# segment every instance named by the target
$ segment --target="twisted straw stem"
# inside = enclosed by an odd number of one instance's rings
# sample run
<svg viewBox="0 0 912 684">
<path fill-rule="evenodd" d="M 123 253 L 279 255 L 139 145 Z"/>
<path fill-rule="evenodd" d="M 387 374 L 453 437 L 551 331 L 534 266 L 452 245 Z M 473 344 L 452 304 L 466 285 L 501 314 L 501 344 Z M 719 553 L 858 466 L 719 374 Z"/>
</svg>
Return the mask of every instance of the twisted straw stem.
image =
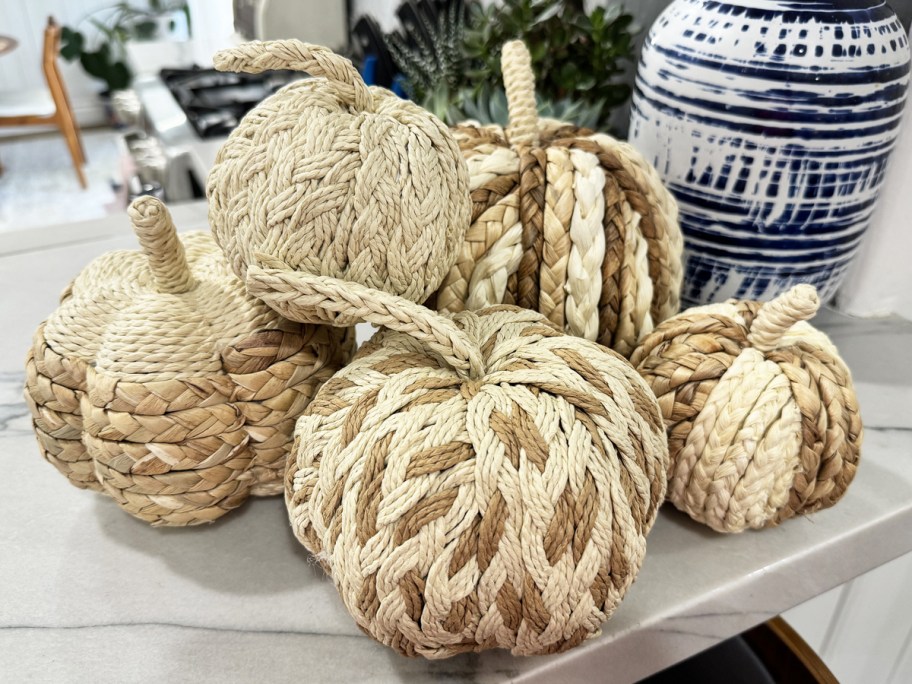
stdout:
<svg viewBox="0 0 912 684">
<path fill-rule="evenodd" d="M 279 313 L 293 320 L 312 322 L 319 318 L 325 324 L 335 325 L 338 319 L 363 321 L 405 333 L 417 340 L 459 374 L 467 379 L 480 379 L 483 373 L 483 362 L 480 350 L 452 320 L 404 298 L 352 282 L 324 276 L 318 276 L 278 268 L 250 266 L 247 273 L 247 290 L 252 295 L 258 297 Z"/>
<path fill-rule="evenodd" d="M 270 41 L 254 41 L 217 52 L 212 59 L 216 70 L 251 73 L 259 73 L 270 70 L 287 70 L 302 71 L 318 77 L 323 77 L 333 85 L 342 100 L 362 111 L 374 111 L 373 97 L 358 71 L 349 60 L 322 46 L 305 43 L 294 39 Z"/>
<path fill-rule="evenodd" d="M 538 114 L 535 93 L 535 84 L 531 64 L 531 57 L 525 44 L 520 39 L 504 43 L 501 60 L 503 76 L 509 111 L 509 125 L 506 133 L 514 146 L 536 146 L 538 142 Z"/>
<path fill-rule="evenodd" d="M 812 319 L 819 309 L 820 301 L 814 286 L 807 284 L 799 284 L 762 306 L 752 324 L 748 340 L 758 350 L 768 352 L 774 349 L 781 338 L 796 322 Z"/>
<path fill-rule="evenodd" d="M 177 232 L 167 208 L 158 199 L 148 196 L 143 196 L 133 201 L 127 211 L 136 235 L 148 260 L 158 291 L 163 293 L 178 294 L 190 291 L 196 283 L 188 264 L 183 244 L 177 236 Z"/>
</svg>

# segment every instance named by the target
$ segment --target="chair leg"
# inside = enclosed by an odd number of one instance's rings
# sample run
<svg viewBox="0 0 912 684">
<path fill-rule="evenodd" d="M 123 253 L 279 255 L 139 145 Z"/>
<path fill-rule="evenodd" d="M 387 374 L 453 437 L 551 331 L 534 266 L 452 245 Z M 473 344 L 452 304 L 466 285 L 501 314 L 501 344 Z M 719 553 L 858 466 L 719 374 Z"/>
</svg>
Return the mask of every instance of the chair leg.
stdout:
<svg viewBox="0 0 912 684">
<path fill-rule="evenodd" d="M 64 113 L 58 120 L 58 125 L 64 137 L 72 159 L 74 168 L 82 188 L 87 188 L 87 181 L 83 169 L 85 162 L 78 129 L 71 117 Z"/>
</svg>

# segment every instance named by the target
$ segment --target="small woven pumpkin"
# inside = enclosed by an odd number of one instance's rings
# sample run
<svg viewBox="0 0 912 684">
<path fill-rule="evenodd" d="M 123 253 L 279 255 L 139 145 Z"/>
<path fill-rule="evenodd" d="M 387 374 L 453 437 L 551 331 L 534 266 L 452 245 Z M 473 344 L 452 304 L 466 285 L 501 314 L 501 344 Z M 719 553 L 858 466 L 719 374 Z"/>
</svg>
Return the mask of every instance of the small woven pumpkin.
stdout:
<svg viewBox="0 0 912 684">
<path fill-rule="evenodd" d="M 443 123 L 422 108 L 379 87 L 367 87 L 351 63 L 323 47 L 287 40 L 250 43 L 217 53 L 213 61 L 218 69 L 256 73 L 271 69 L 302 70 L 319 77 L 291 83 L 250 111 L 221 147 L 208 180 L 209 216 L 214 233 L 236 274 L 243 279 L 252 264 L 353 281 L 419 302 L 432 295 L 452 263 L 469 221 L 468 171 L 453 137 Z"/>
<path fill-rule="evenodd" d="M 321 384 L 350 358 L 354 342 L 352 331 L 291 323 L 245 293 L 242 284 L 230 271 L 221 252 L 208 233 L 190 233 L 179 239 L 165 207 L 152 198 L 139 198 L 128 210 L 144 253 L 133 251 L 109 252 L 88 265 L 63 294 L 60 307 L 39 328 L 27 358 L 26 394 L 42 454 L 77 486 L 103 491 L 134 516 L 159 525 L 186 525 L 212 521 L 242 503 L 250 495 L 278 494 L 294 423 Z"/>
<path fill-rule="evenodd" d="M 295 534 L 331 574 L 347 608 L 364 631 L 403 654 L 438 658 L 492 648 L 508 648 L 516 655 L 561 652 L 596 634 L 624 596 L 642 563 L 646 537 L 664 496 L 667 447 L 656 400 L 631 366 L 616 353 L 589 341 L 565 335 L 539 313 L 508 306 L 459 313 L 452 320 L 407 303 L 387 306 L 355 287 L 347 297 L 363 310 L 384 311 L 385 322 L 400 329 L 380 331 L 321 389 L 297 425 L 294 451 L 287 464 L 286 499 Z M 339 296 L 326 296 L 325 305 L 335 308 Z"/>
<path fill-rule="evenodd" d="M 832 506 L 840 499 L 855 476 L 862 438 L 862 426 L 850 373 L 827 336 L 804 321 L 813 317 L 820 305 L 814 287 L 800 284 L 769 303 L 736 300 L 689 309 L 658 326 L 635 351 L 631 360 L 657 395 L 667 427 L 671 459 L 667 498 L 681 510 L 718 531 L 731 532 L 774 526 L 793 516 Z"/>
<path fill-rule="evenodd" d="M 682 242 L 675 201 L 654 170 L 634 148 L 608 136 L 558 122 L 538 119 L 529 53 L 519 40 L 503 47 L 503 70 L 511 123 L 506 129 L 469 123 L 455 127 L 454 134 L 468 162 L 472 202 L 471 225 L 454 265 L 436 295 L 436 308 L 451 312 L 509 302 L 539 312 L 570 334 L 595 340 L 628 356 L 639 338 L 656 324 L 679 310 Z"/>
</svg>

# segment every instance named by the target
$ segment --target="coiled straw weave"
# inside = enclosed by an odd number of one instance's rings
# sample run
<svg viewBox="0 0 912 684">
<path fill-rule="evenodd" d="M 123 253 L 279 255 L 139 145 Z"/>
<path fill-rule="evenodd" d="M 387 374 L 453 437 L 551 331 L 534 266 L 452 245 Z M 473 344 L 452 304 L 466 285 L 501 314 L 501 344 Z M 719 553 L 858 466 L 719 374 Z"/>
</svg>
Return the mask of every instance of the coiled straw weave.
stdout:
<svg viewBox="0 0 912 684">
<path fill-rule="evenodd" d="M 316 78 L 292 83 L 258 105 L 245 117 L 220 150 L 208 181 L 211 223 L 217 241 L 224 250 L 235 273 L 244 279 L 248 265 L 281 265 L 284 269 L 356 282 L 422 302 L 440 285 L 467 228 L 470 209 L 467 169 L 452 135 L 438 119 L 418 106 L 378 87 L 368 88 L 350 62 L 323 47 L 285 40 L 249 43 L 216 54 L 215 66 L 222 70 L 257 72 L 276 68 L 306 71 Z"/>
<path fill-rule="evenodd" d="M 674 199 L 661 182 L 656 171 L 631 146 L 604 135 L 557 122 L 538 119 L 529 54 L 522 42 L 512 41 L 503 47 L 503 71 L 510 112 L 510 126 L 480 126 L 471 122 L 456 127 L 453 132 L 468 164 L 472 207 L 471 223 L 455 262 L 438 290 L 435 303 L 438 310 L 453 312 L 507 302 L 538 311 L 568 333 L 599 342 L 628 356 L 640 337 L 678 310 L 683 242 Z"/>
<path fill-rule="evenodd" d="M 658 397 L 668 432 L 671 466 L 668 472 L 668 499 L 681 510 L 718 531 L 733 532 L 776 525 L 791 517 L 831 506 L 842 497 L 855 475 L 863 432 L 850 372 L 827 337 L 804 321 L 814 316 L 820 303 L 812 285 L 799 285 L 767 304 L 737 300 L 690 309 L 658 326 L 635 351 L 631 359 Z"/>
<path fill-rule="evenodd" d="M 351 355 L 354 341 L 350 331 L 291 323 L 245 293 L 242 283 L 230 272 L 222 254 L 207 233 L 191 233 L 179 239 L 167 211 L 156 199 L 140 198 L 128 210 L 143 250 L 106 253 L 87 267 L 64 293 L 60 307 L 38 329 L 27 358 L 26 394 L 42 454 L 77 486 L 105 492 L 129 513 L 157 525 L 185 525 L 209 522 L 241 504 L 248 496 L 278 494 L 294 422 L 317 390 Z"/>
</svg>

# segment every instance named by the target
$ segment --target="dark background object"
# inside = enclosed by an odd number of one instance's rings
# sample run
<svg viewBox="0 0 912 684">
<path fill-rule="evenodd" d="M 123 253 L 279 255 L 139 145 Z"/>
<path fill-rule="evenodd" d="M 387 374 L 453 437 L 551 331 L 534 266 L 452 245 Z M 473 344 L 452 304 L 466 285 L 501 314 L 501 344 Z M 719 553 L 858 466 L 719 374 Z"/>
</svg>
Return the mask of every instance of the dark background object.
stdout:
<svg viewBox="0 0 912 684">
<path fill-rule="evenodd" d="M 638 684 L 678 684 L 684 682 L 698 682 L 702 684 L 775 684 L 779 683 L 800 684 L 838 684 L 837 679 L 822 660 L 782 617 L 778 616 L 770 620 L 638 682 Z"/>
</svg>

